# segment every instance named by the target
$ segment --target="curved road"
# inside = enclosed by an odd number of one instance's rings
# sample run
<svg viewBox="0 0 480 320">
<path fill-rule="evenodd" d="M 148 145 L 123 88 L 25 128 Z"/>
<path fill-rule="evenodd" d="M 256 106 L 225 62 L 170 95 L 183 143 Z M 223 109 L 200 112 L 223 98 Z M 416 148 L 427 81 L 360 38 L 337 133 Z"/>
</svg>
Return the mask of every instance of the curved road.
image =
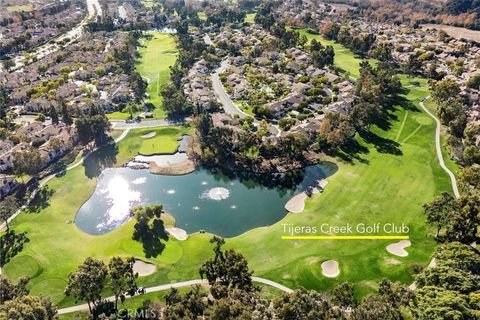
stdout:
<svg viewBox="0 0 480 320">
<path fill-rule="evenodd" d="M 440 120 L 427 109 L 424 105 L 425 101 L 431 97 L 429 95 L 419 103 L 421 107 L 429 116 L 435 120 L 436 124 L 435 138 L 436 150 L 437 155 L 441 168 L 449 175 L 451 182 L 453 192 L 456 198 L 459 198 L 460 196 L 457 183 L 455 176 L 451 170 L 447 167 L 444 161 L 441 149 L 441 143 L 440 139 L 441 129 L 441 125 Z"/>
<path fill-rule="evenodd" d="M 226 92 L 224 87 L 218 75 L 223 72 L 227 68 L 228 64 L 228 60 L 222 60 L 220 67 L 216 69 L 214 73 L 211 76 L 212 84 L 212 88 L 217 98 L 222 104 L 226 113 L 232 116 L 238 115 L 241 118 L 245 118 L 250 116 L 244 112 L 239 108 L 235 105 L 229 96 Z"/>
<path fill-rule="evenodd" d="M 145 289 L 145 293 L 149 293 L 168 290 L 172 288 L 176 288 L 187 287 L 195 285 L 208 284 L 208 280 L 197 279 L 192 280 L 174 283 L 162 285 L 151 287 Z M 293 290 L 285 286 L 270 280 L 258 277 L 252 277 L 252 281 L 256 282 L 271 286 L 280 290 L 287 293 L 292 293 Z M 69 313 L 76 312 L 88 311 L 88 304 L 84 304 L 76 306 L 58 309 L 58 314 L 65 314 Z M 114 297 L 112 296 L 105 299 L 105 300 L 110 301 L 114 301 Z"/>
</svg>

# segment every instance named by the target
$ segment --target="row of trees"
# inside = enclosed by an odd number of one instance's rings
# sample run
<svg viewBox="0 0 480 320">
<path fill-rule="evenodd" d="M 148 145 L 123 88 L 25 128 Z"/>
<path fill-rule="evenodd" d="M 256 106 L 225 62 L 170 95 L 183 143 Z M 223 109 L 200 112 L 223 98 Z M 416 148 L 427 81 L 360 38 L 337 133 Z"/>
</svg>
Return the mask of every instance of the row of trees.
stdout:
<svg viewBox="0 0 480 320">
<path fill-rule="evenodd" d="M 175 27 L 177 31 L 179 54 L 175 63 L 170 69 L 170 81 L 164 84 L 160 89 L 160 94 L 163 98 L 162 106 L 170 117 L 175 117 L 188 115 L 192 113 L 193 109 L 193 105 L 184 94 L 182 80 L 189 69 L 199 57 L 203 54 L 206 49 L 206 45 L 202 40 L 194 39 L 189 33 L 190 20 L 182 20 L 176 23 Z"/>
<path fill-rule="evenodd" d="M 128 295 L 133 296 L 137 290 L 137 286 L 136 281 L 138 274 L 134 272 L 133 267 L 135 260 L 134 258 L 125 259 L 118 257 L 111 258 L 107 266 L 103 261 L 94 259 L 89 257 L 79 266 L 77 270 L 69 275 L 68 282 L 65 292 L 65 296 L 72 296 L 76 302 L 81 301 L 87 302 L 91 314 L 96 320 L 100 314 L 107 316 L 118 315 L 118 301 L 123 302 Z M 108 290 L 113 293 L 114 299 L 113 303 L 101 299 L 104 290 Z"/>
<path fill-rule="evenodd" d="M 430 88 L 431 94 L 433 100 L 437 106 L 437 113 L 441 122 L 446 126 L 451 137 L 447 140 L 454 151 L 457 147 L 464 152 L 456 152 L 456 154 L 462 162 L 469 164 L 475 163 L 480 161 L 480 151 L 475 145 L 475 141 L 467 141 L 465 148 L 463 149 L 463 141 L 467 121 L 467 117 L 465 105 L 463 99 L 460 94 L 460 88 L 458 83 L 452 79 L 446 79 L 438 81 L 430 81 Z M 475 128 L 467 130 L 472 134 Z M 467 142 L 473 142 L 472 144 Z"/>
</svg>

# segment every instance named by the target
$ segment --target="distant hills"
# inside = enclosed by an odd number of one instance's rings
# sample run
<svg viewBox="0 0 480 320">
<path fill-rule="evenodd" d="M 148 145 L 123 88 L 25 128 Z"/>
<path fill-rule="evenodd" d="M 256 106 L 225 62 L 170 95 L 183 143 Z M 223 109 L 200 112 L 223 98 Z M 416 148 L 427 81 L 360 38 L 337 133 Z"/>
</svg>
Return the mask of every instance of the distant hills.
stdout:
<svg viewBox="0 0 480 320">
<path fill-rule="evenodd" d="M 455 15 L 459 15 L 465 13 L 471 13 L 476 12 L 474 13 L 480 14 L 480 0 L 448 0 L 444 6 L 444 12 L 450 14 Z"/>
</svg>

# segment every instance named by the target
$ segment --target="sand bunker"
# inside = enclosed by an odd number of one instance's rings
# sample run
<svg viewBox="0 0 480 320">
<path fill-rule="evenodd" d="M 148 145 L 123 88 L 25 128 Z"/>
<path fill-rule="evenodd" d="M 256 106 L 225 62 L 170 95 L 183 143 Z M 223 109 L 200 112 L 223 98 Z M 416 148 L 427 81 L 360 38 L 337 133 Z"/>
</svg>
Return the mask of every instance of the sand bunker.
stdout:
<svg viewBox="0 0 480 320">
<path fill-rule="evenodd" d="M 322 270 L 322 274 L 327 277 L 332 278 L 336 277 L 340 274 L 339 265 L 337 261 L 333 260 L 326 260 L 328 261 L 324 261 L 321 265 Z"/>
<path fill-rule="evenodd" d="M 303 192 L 293 197 L 286 203 L 285 208 L 288 211 L 294 213 L 298 213 L 303 212 L 303 211 L 305 207 L 305 201 L 308 196 L 305 192 Z"/>
<path fill-rule="evenodd" d="M 133 267 L 133 271 L 137 273 L 138 273 L 139 276 L 147 276 L 153 274 L 156 270 L 156 269 L 155 265 L 148 263 L 145 262 L 141 260 L 135 260 Z"/>
<path fill-rule="evenodd" d="M 168 155 L 157 155 L 147 156 L 141 155 L 135 156 L 134 161 L 144 163 L 148 163 L 153 162 L 159 167 L 169 167 L 179 165 L 183 163 L 188 160 L 188 156 L 184 153 L 174 153 L 176 154 Z"/>
<path fill-rule="evenodd" d="M 408 256 L 408 252 L 404 249 L 407 247 L 411 246 L 411 242 L 408 240 L 401 240 L 401 241 L 391 244 L 386 247 L 386 250 L 392 254 L 402 257 Z"/>
<path fill-rule="evenodd" d="M 306 199 L 310 196 L 307 194 L 317 194 L 323 191 L 323 190 L 329 182 L 325 179 L 321 179 L 323 180 L 319 180 L 317 185 L 311 187 L 306 191 L 300 193 L 291 198 L 286 204 L 285 207 L 286 210 L 292 213 L 300 213 L 304 211 L 305 205 L 305 203 Z"/>
<path fill-rule="evenodd" d="M 156 136 L 156 132 L 149 132 L 149 133 L 142 135 L 141 138 L 146 139 L 152 138 Z"/>
<path fill-rule="evenodd" d="M 182 241 L 186 240 L 188 239 L 188 235 L 186 231 L 182 229 L 174 227 L 169 227 L 171 228 L 166 228 L 165 230 L 176 239 Z"/>
</svg>

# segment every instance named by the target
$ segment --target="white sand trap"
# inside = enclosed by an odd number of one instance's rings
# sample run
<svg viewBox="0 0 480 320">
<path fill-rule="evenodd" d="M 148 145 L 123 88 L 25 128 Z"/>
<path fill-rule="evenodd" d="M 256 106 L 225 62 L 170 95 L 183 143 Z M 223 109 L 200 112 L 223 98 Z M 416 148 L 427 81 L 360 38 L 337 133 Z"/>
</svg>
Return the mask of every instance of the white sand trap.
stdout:
<svg viewBox="0 0 480 320">
<path fill-rule="evenodd" d="M 156 270 L 156 269 L 155 265 L 148 263 L 145 262 L 141 260 L 135 260 L 133 267 L 133 271 L 137 273 L 138 273 L 139 276 L 147 276 L 153 274 Z"/>
<path fill-rule="evenodd" d="M 324 261 L 321 265 L 322 269 L 322 274 L 327 277 L 332 278 L 336 277 L 340 274 L 339 265 L 337 261 L 333 260 L 326 260 L 328 261 Z"/>
<path fill-rule="evenodd" d="M 293 197 L 286 203 L 285 208 L 288 211 L 294 213 L 302 213 L 305 207 L 305 201 L 308 197 L 308 195 L 304 192 L 301 193 Z"/>
<path fill-rule="evenodd" d="M 188 235 L 186 231 L 182 229 L 174 227 L 169 227 L 171 228 L 166 228 L 165 230 L 176 239 L 182 241 L 186 240 L 188 239 Z"/>
<path fill-rule="evenodd" d="M 152 138 L 156 136 L 156 132 L 149 132 L 149 133 L 142 135 L 141 138 L 146 139 Z"/>
<path fill-rule="evenodd" d="M 392 254 L 402 257 L 408 256 L 408 252 L 404 249 L 407 247 L 411 246 L 411 242 L 408 240 L 401 240 L 401 241 L 391 244 L 386 247 L 386 250 Z"/>
</svg>

